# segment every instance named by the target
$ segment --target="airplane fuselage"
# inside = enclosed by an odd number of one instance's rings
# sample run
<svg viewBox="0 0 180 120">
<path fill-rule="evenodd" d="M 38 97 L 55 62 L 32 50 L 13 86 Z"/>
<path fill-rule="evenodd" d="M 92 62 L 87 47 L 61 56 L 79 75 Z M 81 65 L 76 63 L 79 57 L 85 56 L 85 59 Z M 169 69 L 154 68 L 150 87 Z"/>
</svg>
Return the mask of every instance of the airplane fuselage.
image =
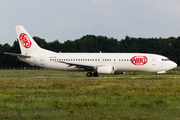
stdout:
<svg viewBox="0 0 180 120">
<path fill-rule="evenodd" d="M 80 64 L 90 65 L 101 66 L 113 66 L 115 72 L 134 72 L 142 72 L 140 71 L 149 72 L 157 72 L 166 71 L 173 68 L 176 64 L 168 59 L 168 58 L 163 56 L 154 54 L 134 53 L 52 53 L 48 54 L 38 54 L 30 55 L 33 57 L 29 58 L 20 58 L 20 60 L 21 60 L 35 66 L 44 67 L 50 69 L 56 70 L 75 71 L 83 71 L 86 69 L 78 68 L 75 66 L 70 66 L 61 62 L 75 63 Z"/>
</svg>

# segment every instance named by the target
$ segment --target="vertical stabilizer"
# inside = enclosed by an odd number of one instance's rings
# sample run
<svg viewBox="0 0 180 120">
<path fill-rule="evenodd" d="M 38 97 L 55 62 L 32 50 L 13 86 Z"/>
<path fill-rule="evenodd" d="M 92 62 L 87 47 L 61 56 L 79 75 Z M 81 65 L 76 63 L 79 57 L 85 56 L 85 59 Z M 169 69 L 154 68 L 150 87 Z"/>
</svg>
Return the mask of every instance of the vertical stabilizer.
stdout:
<svg viewBox="0 0 180 120">
<path fill-rule="evenodd" d="M 20 25 L 16 25 L 18 26 L 15 26 L 17 34 L 18 40 L 19 38 L 19 43 L 21 51 L 21 54 L 26 55 L 30 55 L 34 53 L 38 53 L 41 49 L 29 34 L 24 28 L 24 27 Z"/>
</svg>

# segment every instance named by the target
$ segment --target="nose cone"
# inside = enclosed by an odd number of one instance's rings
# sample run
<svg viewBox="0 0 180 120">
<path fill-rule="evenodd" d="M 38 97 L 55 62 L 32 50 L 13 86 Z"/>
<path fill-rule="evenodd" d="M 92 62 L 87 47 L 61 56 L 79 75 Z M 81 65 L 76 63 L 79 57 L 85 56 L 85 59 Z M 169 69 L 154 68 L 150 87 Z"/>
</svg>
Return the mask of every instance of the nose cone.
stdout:
<svg viewBox="0 0 180 120">
<path fill-rule="evenodd" d="M 171 61 L 171 66 L 170 64 L 171 68 L 169 69 L 172 69 L 178 66 L 177 65 L 175 62 Z"/>
<path fill-rule="evenodd" d="M 177 65 L 174 61 L 174 68 L 178 66 Z"/>
</svg>

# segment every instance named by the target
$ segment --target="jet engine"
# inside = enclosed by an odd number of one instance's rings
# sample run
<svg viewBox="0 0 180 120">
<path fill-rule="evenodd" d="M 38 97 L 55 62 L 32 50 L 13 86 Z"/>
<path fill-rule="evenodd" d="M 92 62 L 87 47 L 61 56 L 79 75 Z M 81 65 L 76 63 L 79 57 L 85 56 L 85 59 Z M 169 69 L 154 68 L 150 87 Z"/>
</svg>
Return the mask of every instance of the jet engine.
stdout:
<svg viewBox="0 0 180 120">
<path fill-rule="evenodd" d="M 114 67 L 112 66 L 99 66 L 97 69 L 97 73 L 100 74 L 114 74 Z"/>
</svg>

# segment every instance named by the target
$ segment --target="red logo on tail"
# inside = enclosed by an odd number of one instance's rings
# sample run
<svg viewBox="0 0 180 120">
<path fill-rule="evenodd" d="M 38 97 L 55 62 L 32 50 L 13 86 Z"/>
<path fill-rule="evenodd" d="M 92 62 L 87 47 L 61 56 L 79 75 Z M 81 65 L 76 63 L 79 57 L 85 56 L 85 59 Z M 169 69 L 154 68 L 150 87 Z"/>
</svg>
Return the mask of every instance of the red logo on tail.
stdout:
<svg viewBox="0 0 180 120">
<path fill-rule="evenodd" d="M 26 48 L 30 48 L 32 44 L 29 38 L 25 33 L 21 33 L 19 37 L 19 39 L 22 45 Z"/>
<path fill-rule="evenodd" d="M 145 56 L 135 56 L 131 58 L 131 63 L 135 65 L 145 65 L 148 61 L 147 57 Z"/>
</svg>

